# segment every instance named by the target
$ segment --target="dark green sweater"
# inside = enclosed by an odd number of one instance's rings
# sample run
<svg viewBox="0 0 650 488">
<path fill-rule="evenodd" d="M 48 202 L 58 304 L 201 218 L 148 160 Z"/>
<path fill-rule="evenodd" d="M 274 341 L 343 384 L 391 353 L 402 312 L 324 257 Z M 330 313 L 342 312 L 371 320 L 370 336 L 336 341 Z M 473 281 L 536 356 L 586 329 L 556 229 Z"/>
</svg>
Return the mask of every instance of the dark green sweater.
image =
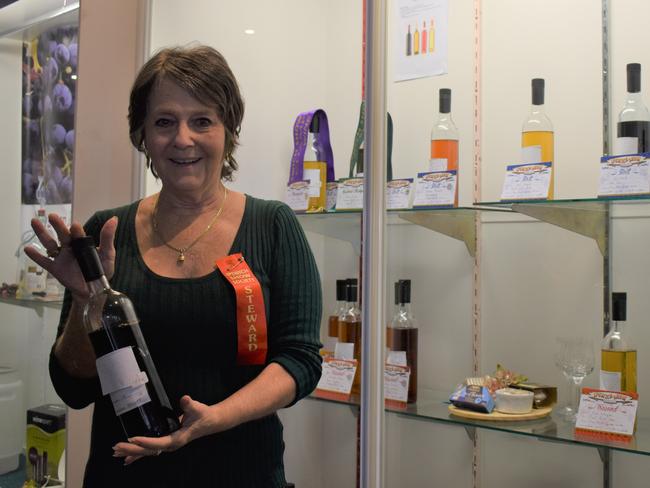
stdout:
<svg viewBox="0 0 650 488">
<path fill-rule="evenodd" d="M 115 238 L 116 255 L 115 272 L 110 285 L 131 298 L 138 314 L 141 328 L 159 374 L 173 406 L 179 414 L 178 401 L 185 394 L 209 406 L 223 400 L 244 386 L 260 373 L 264 366 L 237 366 L 236 306 L 234 292 L 219 270 L 197 279 L 175 279 L 158 276 L 147 268 L 138 250 L 135 233 L 136 204 L 96 213 L 86 224 L 86 232 L 98 239 L 102 224 L 115 214 L 120 221 Z M 84 486 L 89 488 L 166 487 L 284 487 L 282 426 L 276 414 L 238 426 L 228 431 L 198 439 L 175 452 L 144 458 L 124 468 L 122 459 L 112 457 L 112 446 L 125 438 L 108 397 L 102 397 L 97 379 L 85 380 L 68 376 L 52 353 L 50 360 L 50 374 L 57 393 L 71 408 L 82 408 L 95 402 L 90 455 L 87 466 Z M 247 196 L 244 217 L 229 254 L 241 252 L 262 286 L 267 317 L 269 346 L 267 361 L 279 363 L 295 380 L 297 392 L 295 401 L 307 395 L 315 388 L 321 372 L 319 333 L 321 314 L 321 293 L 319 276 L 311 251 L 300 226 L 292 211 L 281 202 L 265 201 Z M 60 319 L 64 325 L 70 306 L 70 297 L 67 293 Z"/>
</svg>

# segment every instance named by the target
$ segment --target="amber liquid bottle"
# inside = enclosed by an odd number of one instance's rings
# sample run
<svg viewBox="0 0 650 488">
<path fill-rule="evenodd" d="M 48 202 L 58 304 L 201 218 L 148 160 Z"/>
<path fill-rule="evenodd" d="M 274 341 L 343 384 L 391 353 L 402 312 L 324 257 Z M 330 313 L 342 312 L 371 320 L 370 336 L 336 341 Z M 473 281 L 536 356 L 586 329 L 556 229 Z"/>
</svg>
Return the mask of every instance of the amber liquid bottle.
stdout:
<svg viewBox="0 0 650 488">
<path fill-rule="evenodd" d="M 346 311 L 346 280 L 342 279 L 336 281 L 336 303 L 331 315 L 328 318 L 328 332 L 325 340 L 324 349 L 330 354 L 334 353 L 336 343 L 338 342 L 339 317 Z"/>
<path fill-rule="evenodd" d="M 396 311 L 387 330 L 387 346 L 390 351 L 404 351 L 406 354 L 406 359 L 407 365 L 411 370 L 409 381 L 407 403 L 415 403 L 417 400 L 417 382 L 418 360 L 418 329 L 416 326 L 416 322 L 410 310 L 411 294 L 411 280 L 399 280 L 396 284 L 395 292 L 396 294 Z"/>
<path fill-rule="evenodd" d="M 625 334 L 621 327 L 621 323 L 626 321 L 626 293 L 612 293 L 612 324 L 609 332 L 602 341 L 601 350 L 600 388 L 604 390 L 633 392 L 637 392 L 637 351 Z"/>
<path fill-rule="evenodd" d="M 351 394 L 360 394 L 361 364 L 361 313 L 357 302 L 358 284 L 357 279 L 348 279 L 346 282 L 346 310 L 340 315 L 338 323 L 338 337 L 339 343 L 349 343 L 354 345 L 354 351 L 353 356 L 357 361 L 357 368 L 353 382 Z"/>
</svg>

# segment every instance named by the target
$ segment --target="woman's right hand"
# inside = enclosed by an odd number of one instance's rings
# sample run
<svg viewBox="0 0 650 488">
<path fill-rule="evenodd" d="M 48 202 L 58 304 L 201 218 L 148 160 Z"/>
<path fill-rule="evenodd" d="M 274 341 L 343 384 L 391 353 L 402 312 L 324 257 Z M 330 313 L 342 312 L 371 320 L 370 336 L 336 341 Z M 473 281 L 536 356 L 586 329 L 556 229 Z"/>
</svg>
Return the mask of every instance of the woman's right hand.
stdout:
<svg viewBox="0 0 650 488">
<path fill-rule="evenodd" d="M 72 239 L 85 236 L 85 231 L 79 223 L 73 222 L 69 228 L 58 214 L 51 213 L 47 218 L 58 236 L 58 241 L 49 233 L 44 225 L 37 219 L 32 219 L 31 225 L 36 235 L 47 252 L 47 256 L 42 254 L 32 246 L 25 246 L 25 254 L 54 277 L 64 286 L 70 290 L 74 299 L 80 302 L 86 301 L 88 294 L 87 286 L 70 246 Z M 100 232 L 100 244 L 98 251 L 107 279 L 111 278 L 114 270 L 115 250 L 113 242 L 117 226 L 117 217 L 113 217 L 106 222 Z"/>
</svg>

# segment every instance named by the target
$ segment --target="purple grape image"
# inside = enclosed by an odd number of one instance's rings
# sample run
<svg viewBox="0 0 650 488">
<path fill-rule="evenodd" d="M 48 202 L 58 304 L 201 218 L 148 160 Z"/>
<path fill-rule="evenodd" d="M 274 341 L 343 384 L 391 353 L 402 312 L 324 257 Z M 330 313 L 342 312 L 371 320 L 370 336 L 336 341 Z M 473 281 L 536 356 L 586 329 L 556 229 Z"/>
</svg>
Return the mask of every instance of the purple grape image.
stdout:
<svg viewBox="0 0 650 488">
<path fill-rule="evenodd" d="M 74 114 L 78 57 L 78 24 L 49 29 L 28 42 L 23 42 L 22 85 L 23 94 L 22 165 L 22 204 L 55 204 L 70 203 L 72 198 L 75 132 L 74 127 Z"/>
</svg>

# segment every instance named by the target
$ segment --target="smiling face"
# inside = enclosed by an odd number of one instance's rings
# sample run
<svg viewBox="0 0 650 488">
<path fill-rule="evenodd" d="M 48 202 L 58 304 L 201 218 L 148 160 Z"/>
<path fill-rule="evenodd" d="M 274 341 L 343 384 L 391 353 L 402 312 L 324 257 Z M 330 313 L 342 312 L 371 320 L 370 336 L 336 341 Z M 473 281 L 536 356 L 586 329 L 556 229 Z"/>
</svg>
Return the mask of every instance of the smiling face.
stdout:
<svg viewBox="0 0 650 488">
<path fill-rule="evenodd" d="M 215 108 L 207 106 L 192 96 L 188 92 L 171 81 L 163 78 L 152 91 L 148 103 L 147 114 L 144 125 L 145 144 L 155 170 L 161 180 L 165 191 L 170 191 L 181 197 L 197 198 L 219 190 L 224 156 L 225 130 Z"/>
</svg>

